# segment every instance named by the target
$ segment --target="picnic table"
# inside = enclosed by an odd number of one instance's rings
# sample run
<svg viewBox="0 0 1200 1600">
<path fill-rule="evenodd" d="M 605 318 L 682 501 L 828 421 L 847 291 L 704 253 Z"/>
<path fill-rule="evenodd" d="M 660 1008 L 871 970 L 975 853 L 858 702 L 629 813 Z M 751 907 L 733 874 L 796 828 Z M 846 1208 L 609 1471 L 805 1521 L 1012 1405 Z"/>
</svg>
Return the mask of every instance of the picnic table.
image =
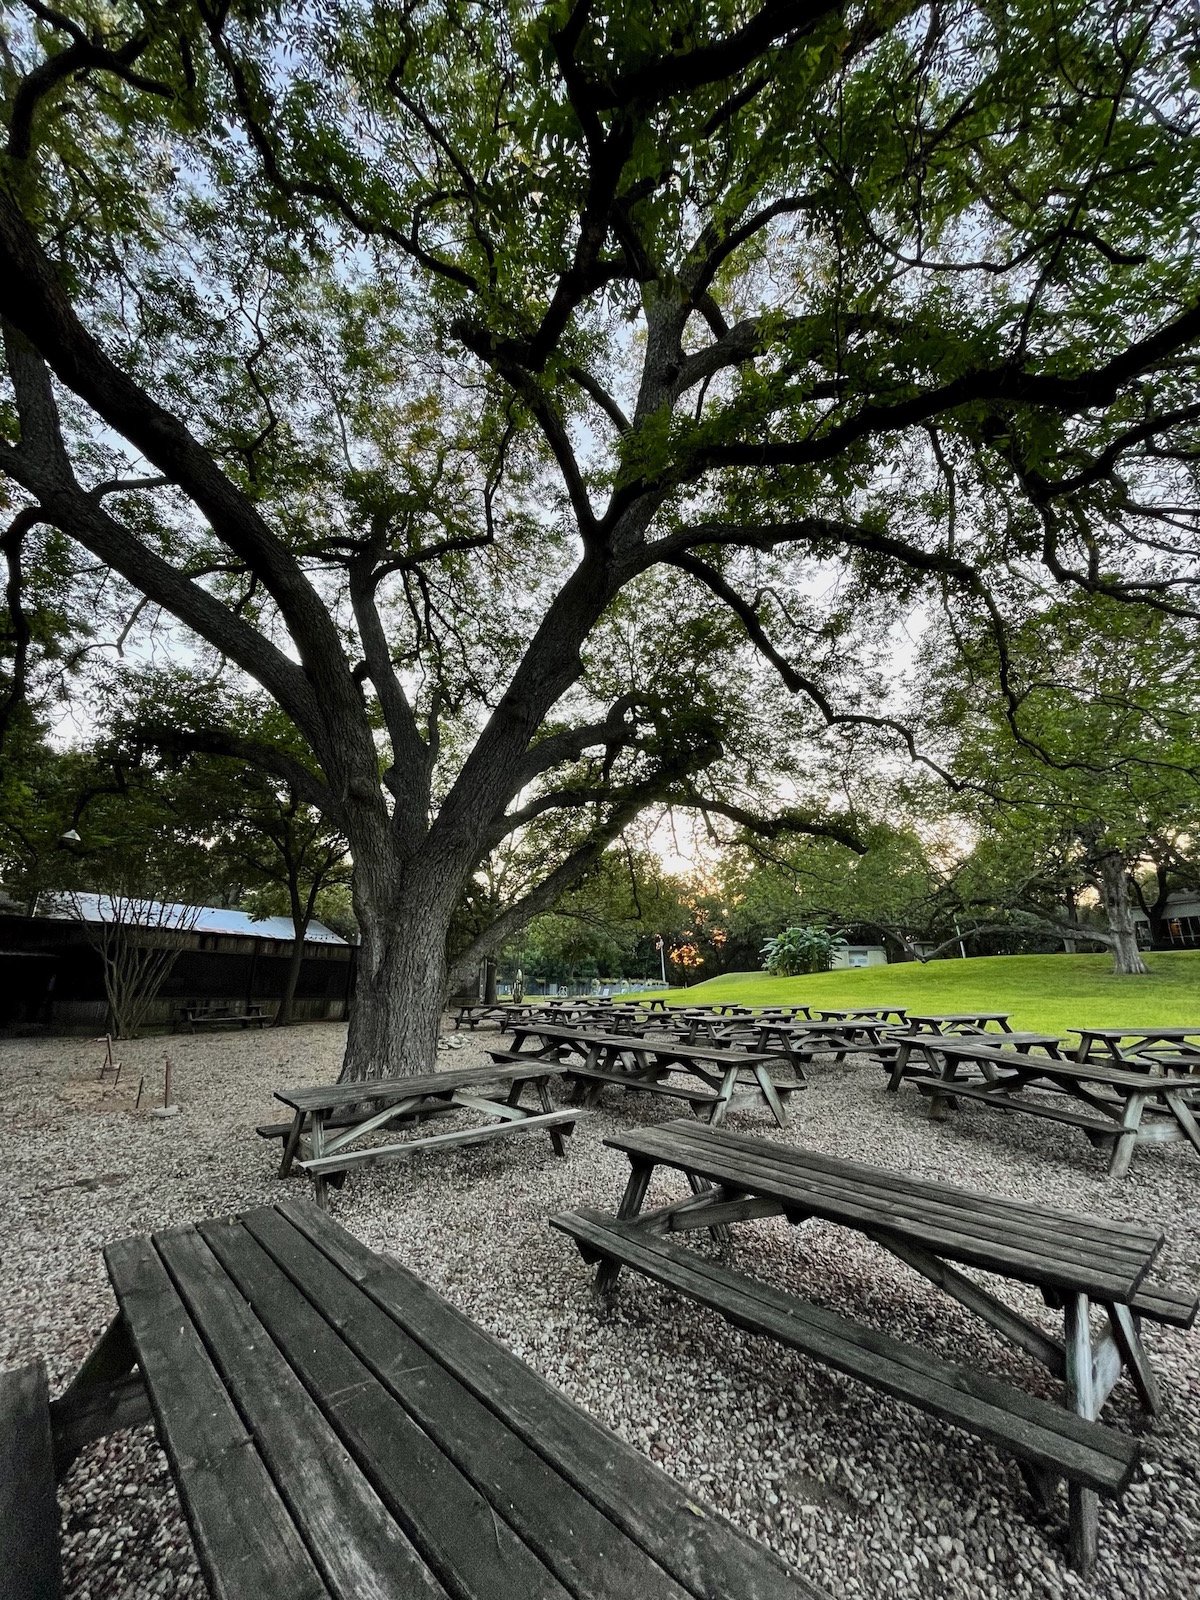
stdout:
<svg viewBox="0 0 1200 1600">
<path fill-rule="evenodd" d="M 900 1024 L 905 1022 L 907 1015 L 906 1007 L 877 1007 L 870 1008 L 815 1009 L 816 1018 L 823 1021 L 875 1020 L 884 1023 L 893 1022 Z"/>
<path fill-rule="evenodd" d="M 787 1026 L 795 1047 L 809 1056 L 820 1053 L 833 1054 L 837 1062 L 843 1061 L 848 1054 L 865 1053 L 874 1054 L 885 1048 L 893 1033 L 893 1026 L 881 1017 L 851 1015 L 842 1020 L 822 1018 L 806 1022 L 797 1021 Z M 783 1038 L 783 1024 L 768 1024 L 766 1030 L 767 1035 Z"/>
<path fill-rule="evenodd" d="M 846 1054 L 872 1046 L 863 1041 L 876 1041 L 886 1025 L 869 1022 L 848 1024 L 754 1017 L 713 1028 L 709 1036 L 715 1045 L 765 1052 L 774 1048 L 799 1071 L 818 1054 L 833 1053 L 840 1062 Z"/>
<path fill-rule="evenodd" d="M 625 1265 L 701 1303 L 749 1331 L 765 1334 L 1011 1451 L 1021 1461 L 1031 1487 L 1044 1493 L 1049 1478 L 1069 1479 L 1072 1560 L 1086 1572 L 1097 1556 L 1097 1493 L 1119 1495 L 1133 1473 L 1137 1442 L 1096 1421 L 1115 1384 L 1127 1374 L 1145 1410 L 1159 1406 L 1158 1384 L 1140 1335 L 1143 1318 L 1189 1328 L 1198 1310 L 1195 1294 L 1146 1281 L 1164 1238 L 1155 1227 L 1065 1212 L 683 1121 L 605 1140 L 630 1158 L 630 1177 L 615 1217 L 589 1210 L 552 1217 L 551 1224 L 575 1239 L 586 1260 L 599 1262 L 597 1289 L 608 1293 Z M 670 1236 L 700 1229 L 726 1236 L 732 1224 L 778 1215 L 795 1225 L 815 1218 L 862 1232 L 1039 1361 L 1064 1382 L 1065 1404 L 1059 1405 L 884 1334 L 852 1317 L 836 1314 L 670 1242 Z M 962 1271 L 963 1266 L 1037 1289 L 1061 1319 L 1061 1338 Z M 686 1197 L 643 1213 L 644 1200 L 657 1169 L 683 1173 L 690 1188 Z M 1095 1338 L 1088 1316 L 1093 1306 L 1106 1314 L 1108 1333 Z"/>
<path fill-rule="evenodd" d="M 1110 1149 L 1109 1176 L 1120 1177 L 1128 1171 L 1134 1147 L 1146 1143 L 1186 1141 L 1200 1154 L 1200 1128 L 1188 1103 L 1197 1090 L 1188 1080 L 1138 1070 L 993 1047 L 978 1041 L 941 1039 L 925 1042 L 943 1061 L 941 1076 L 917 1081 L 916 1088 L 930 1097 L 930 1118 L 937 1120 L 962 1099 L 1006 1112 L 1034 1115 L 1076 1127 L 1095 1145 Z M 989 1079 L 981 1084 L 964 1084 L 956 1079 L 962 1065 L 989 1068 Z M 1035 1099 L 1025 1090 L 1048 1089 L 1055 1092 L 1049 1100 Z"/>
<path fill-rule="evenodd" d="M 495 1021 L 502 1032 L 513 1018 L 526 1015 L 538 1008 L 526 1002 L 462 1003 L 455 1007 L 453 1020 L 456 1031 L 466 1026 L 475 1031 L 484 1021 Z"/>
<path fill-rule="evenodd" d="M 531 1060 L 523 1063 L 476 1067 L 406 1077 L 277 1090 L 274 1096 L 292 1111 L 291 1122 L 263 1124 L 257 1130 L 264 1137 L 282 1137 L 285 1143 L 278 1176 L 287 1178 L 294 1164 L 313 1178 L 318 1205 L 326 1204 L 328 1183 L 340 1186 L 349 1170 L 405 1158 L 419 1152 L 488 1142 L 517 1133 L 547 1131 L 557 1156 L 566 1157 L 565 1136 L 570 1134 L 579 1114 L 575 1109 L 553 1109 L 546 1082 L 560 1075 L 557 1064 Z M 483 1124 L 465 1129 L 352 1149 L 363 1138 L 394 1130 L 394 1125 L 456 1111 L 473 1112 Z M 534 1091 L 540 1111 L 521 1105 L 521 1095 L 528 1084 Z M 494 1098 L 497 1087 L 505 1098 Z"/>
<path fill-rule="evenodd" d="M 1074 1052 L 1076 1060 L 1108 1059 L 1115 1063 L 1138 1066 L 1142 1063 L 1161 1064 L 1184 1070 L 1200 1067 L 1200 1026 L 1166 1026 L 1072 1028 L 1068 1031 L 1078 1035 L 1080 1043 Z"/>
<path fill-rule="evenodd" d="M 197 1028 L 234 1025 L 244 1028 L 254 1026 L 263 1028 L 272 1020 L 271 1013 L 262 1005 L 252 1004 L 244 1006 L 206 1003 L 181 1007 L 180 1022 L 186 1025 L 189 1032 L 195 1032 Z"/>
<path fill-rule="evenodd" d="M 998 1031 L 1008 1034 L 1012 1032 L 1009 1022 L 1010 1013 L 976 1011 L 947 1014 L 922 1014 L 908 1013 L 907 1022 L 909 1031 L 916 1033 L 931 1033 L 937 1035 L 984 1032 L 994 1023 Z"/>
<path fill-rule="evenodd" d="M 700 1046 L 661 1035 L 650 1037 L 558 1027 L 531 1019 L 514 1028 L 512 1050 L 502 1058 L 509 1061 L 555 1057 L 563 1076 L 579 1085 L 584 1107 L 593 1106 L 605 1087 L 613 1086 L 686 1101 L 695 1115 L 706 1110 L 710 1121 L 719 1126 L 729 1111 L 767 1107 L 780 1127 L 788 1125 L 787 1100 L 794 1091 L 806 1086 L 802 1074 L 789 1081 L 777 1081 L 767 1069 L 783 1059 L 779 1052 L 748 1052 Z M 704 1087 L 692 1088 L 668 1081 L 675 1074 L 697 1079 Z"/>
<path fill-rule="evenodd" d="M 11 1492 L 22 1513 L 0 1524 L 0 1563 L 6 1600 L 61 1600 L 56 1484 L 81 1446 L 118 1428 L 154 1421 L 193 1537 L 196 1557 L 214 1600 L 621 1600 L 825 1600 L 804 1579 L 579 1408 L 402 1266 L 366 1247 L 309 1203 L 289 1203 L 108 1244 L 104 1253 L 116 1305 L 113 1321 L 63 1396 L 49 1402 L 41 1363 L 0 1376 L 0 1502 Z"/>
<path fill-rule="evenodd" d="M 997 1046 L 1025 1053 L 1037 1051 L 1053 1056 L 1062 1055 L 1062 1040 L 1056 1035 L 1031 1031 L 1008 1031 L 1002 1034 L 986 1031 L 973 1034 L 961 1030 L 953 1034 L 925 1032 L 902 1033 L 893 1037 L 891 1050 L 880 1054 L 880 1061 L 889 1075 L 888 1092 L 896 1092 L 903 1078 L 934 1076 L 938 1071 L 938 1052 L 940 1041 L 949 1038 L 983 1046 L 985 1054 L 973 1062 L 982 1078 L 991 1081 L 995 1076 L 995 1070 L 985 1052 Z M 915 1063 L 912 1058 L 915 1054 L 923 1059 Z"/>
</svg>

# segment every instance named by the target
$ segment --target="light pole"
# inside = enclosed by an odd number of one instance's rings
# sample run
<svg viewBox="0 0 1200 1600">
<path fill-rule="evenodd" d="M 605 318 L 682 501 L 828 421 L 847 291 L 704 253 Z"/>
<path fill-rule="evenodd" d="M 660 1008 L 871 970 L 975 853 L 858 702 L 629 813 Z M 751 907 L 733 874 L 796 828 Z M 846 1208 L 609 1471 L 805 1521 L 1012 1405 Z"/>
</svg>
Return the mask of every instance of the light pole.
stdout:
<svg viewBox="0 0 1200 1600">
<path fill-rule="evenodd" d="M 663 988 L 667 987 L 667 980 L 665 968 L 665 942 L 663 936 L 660 934 L 655 936 L 655 947 L 660 955 L 660 963 Z"/>
</svg>

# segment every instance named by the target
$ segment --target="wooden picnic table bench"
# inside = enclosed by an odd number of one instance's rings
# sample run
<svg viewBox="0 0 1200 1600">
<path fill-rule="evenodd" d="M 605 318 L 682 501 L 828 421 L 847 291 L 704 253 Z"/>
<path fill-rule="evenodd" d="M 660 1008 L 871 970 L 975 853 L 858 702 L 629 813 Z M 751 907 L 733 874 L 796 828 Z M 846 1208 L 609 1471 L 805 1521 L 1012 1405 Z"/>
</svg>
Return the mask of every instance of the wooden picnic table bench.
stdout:
<svg viewBox="0 0 1200 1600">
<path fill-rule="evenodd" d="M 703 1600 L 827 1600 L 804 1579 L 574 1404 L 405 1268 L 367 1248 L 309 1203 L 289 1203 L 109 1244 L 105 1254 L 117 1315 L 65 1395 L 47 1404 L 44 1373 L 0 1375 L 0 1448 L 13 1464 L 0 1489 L 23 1507 L 23 1522 L 0 1523 L 0 1563 L 6 1600 L 59 1600 L 57 1504 L 53 1486 L 81 1445 L 114 1429 L 153 1420 L 177 1486 L 199 1563 L 214 1600 Z"/>
<path fill-rule="evenodd" d="M 230 1005 L 198 1005 L 181 1007 L 180 1023 L 185 1024 L 190 1032 L 195 1032 L 197 1028 L 222 1026 L 232 1024 L 244 1028 L 253 1026 L 264 1027 L 273 1019 L 267 1009 L 260 1005 L 237 1007 Z"/>
<path fill-rule="evenodd" d="M 815 1009 L 816 1020 L 827 1021 L 862 1021 L 873 1020 L 883 1023 L 903 1024 L 907 1016 L 907 1008 L 898 1007 Z"/>
<path fill-rule="evenodd" d="M 605 1142 L 629 1156 L 631 1174 L 615 1217 L 588 1210 L 552 1217 L 551 1224 L 575 1239 L 586 1260 L 599 1262 L 597 1289 L 608 1293 L 626 1265 L 716 1311 L 740 1328 L 766 1335 L 1004 1448 L 1016 1456 L 1039 1499 L 1057 1477 L 1069 1480 L 1071 1560 L 1085 1572 L 1094 1564 L 1098 1535 L 1097 1494 L 1121 1495 L 1139 1454 L 1136 1441 L 1097 1421 L 1111 1389 L 1126 1372 L 1147 1411 L 1159 1407 L 1158 1385 L 1140 1338 L 1143 1318 L 1189 1327 L 1196 1317 L 1196 1295 L 1145 1281 L 1164 1239 L 1156 1228 L 1066 1212 L 927 1180 L 687 1121 L 675 1121 Z M 735 1223 L 779 1215 L 796 1225 L 816 1218 L 864 1233 L 1064 1379 L 1065 1405 L 1052 1404 L 968 1365 L 960 1365 L 780 1290 L 672 1243 L 669 1236 L 705 1228 L 720 1236 Z M 1063 1320 L 1060 1338 L 961 1271 L 964 1266 L 1035 1287 Z M 659 1168 L 675 1169 L 689 1180 L 687 1197 L 642 1213 L 648 1187 Z M 1108 1334 L 1096 1341 L 1088 1317 L 1093 1305 L 1107 1314 Z"/>
<path fill-rule="evenodd" d="M 339 1185 L 350 1170 L 408 1157 L 418 1152 L 483 1143 L 518 1133 L 547 1131 L 556 1154 L 565 1158 L 564 1136 L 569 1135 L 580 1113 L 572 1108 L 555 1110 L 548 1095 L 547 1080 L 560 1076 L 560 1067 L 549 1061 L 529 1059 L 525 1062 L 444 1071 L 409 1077 L 277 1090 L 274 1097 L 292 1110 L 291 1124 L 265 1124 L 257 1130 L 266 1137 L 283 1136 L 285 1143 L 278 1176 L 287 1178 L 294 1163 L 314 1179 L 317 1204 L 325 1205 L 329 1182 Z M 396 1124 L 462 1110 L 474 1112 L 484 1120 L 480 1126 L 355 1149 L 349 1147 Z M 541 1108 L 538 1112 L 519 1103 L 525 1086 L 531 1084 Z M 506 1085 L 504 1100 L 494 1098 L 493 1089 Z"/>
<path fill-rule="evenodd" d="M 456 1031 L 465 1026 L 475 1031 L 483 1022 L 495 1021 L 500 1031 L 504 1031 L 512 1020 L 530 1014 L 540 1008 L 525 1002 L 498 1002 L 492 1003 L 472 1002 L 455 1005 L 453 1019 Z"/>
<path fill-rule="evenodd" d="M 944 1014 L 918 1014 L 909 1012 L 906 1019 L 908 1030 L 917 1033 L 932 1033 L 938 1035 L 989 1031 L 990 1025 L 994 1023 L 998 1031 L 1011 1034 L 1010 1013 L 976 1011 Z"/>
<path fill-rule="evenodd" d="M 912 1031 L 893 1036 L 889 1046 L 878 1051 L 880 1062 L 889 1075 L 887 1091 L 895 1093 L 903 1079 L 935 1076 L 939 1070 L 937 1051 L 940 1041 L 945 1038 L 980 1045 L 985 1049 L 1002 1048 L 1028 1053 L 1036 1051 L 1059 1057 L 1063 1052 L 1062 1040 L 1056 1035 L 1031 1031 L 1009 1031 L 1002 1034 L 991 1032 L 942 1034 Z M 994 1077 L 996 1073 L 985 1056 L 975 1063 L 985 1081 Z"/>
<path fill-rule="evenodd" d="M 788 1052 L 790 1059 L 806 1062 L 818 1055 L 833 1055 L 836 1063 L 844 1061 L 847 1055 L 876 1054 L 885 1049 L 893 1033 L 893 1025 L 877 1017 L 849 1017 L 840 1021 L 829 1018 L 812 1020 L 774 1021 L 757 1021 L 740 1035 L 744 1039 L 753 1040 L 755 1048 L 766 1049 L 771 1040 L 777 1040 L 781 1048 Z"/>
<path fill-rule="evenodd" d="M 1033 1115 L 1079 1128 L 1093 1144 L 1110 1150 L 1109 1176 L 1122 1177 L 1128 1170 L 1135 1145 L 1186 1140 L 1200 1155 L 1200 1129 L 1188 1103 L 1197 1090 L 1190 1080 L 1098 1063 L 1082 1062 L 989 1046 L 978 1041 L 935 1039 L 925 1045 L 944 1061 L 940 1077 L 918 1080 L 915 1087 L 930 1098 L 930 1117 L 937 1120 L 962 1099 L 1009 1113 Z M 989 1080 L 979 1085 L 955 1081 L 962 1065 L 985 1067 Z M 1055 1091 L 1051 1100 L 1038 1100 L 1026 1092 L 1031 1088 Z"/>
<path fill-rule="evenodd" d="M 593 1106 L 606 1086 L 686 1100 L 696 1115 L 706 1108 L 710 1121 L 719 1126 L 728 1111 L 766 1107 L 781 1127 L 787 1124 L 787 1102 L 791 1094 L 805 1085 L 802 1075 L 781 1081 L 773 1078 L 768 1068 L 784 1059 L 779 1052 L 754 1053 L 701 1046 L 661 1034 L 650 1037 L 558 1027 L 531 1020 L 513 1029 L 513 1049 L 505 1060 L 554 1056 L 564 1077 L 581 1085 L 583 1106 Z M 703 1087 L 690 1088 L 666 1081 L 675 1073 L 697 1079 Z"/>
<path fill-rule="evenodd" d="M 1079 1062 L 1103 1058 L 1114 1064 L 1139 1064 L 1144 1061 L 1156 1062 L 1165 1055 L 1172 1063 L 1194 1057 L 1196 1066 L 1200 1069 L 1200 1026 L 1162 1026 L 1075 1028 L 1067 1030 L 1079 1036 L 1079 1044 L 1072 1053 Z"/>
</svg>

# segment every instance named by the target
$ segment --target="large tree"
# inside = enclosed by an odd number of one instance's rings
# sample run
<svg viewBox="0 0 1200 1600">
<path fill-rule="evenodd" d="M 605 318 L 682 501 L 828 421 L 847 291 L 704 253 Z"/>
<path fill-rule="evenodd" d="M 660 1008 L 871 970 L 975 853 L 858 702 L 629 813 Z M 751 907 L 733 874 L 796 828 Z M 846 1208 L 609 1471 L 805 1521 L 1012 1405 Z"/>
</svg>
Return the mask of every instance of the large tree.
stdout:
<svg viewBox="0 0 1200 1600">
<path fill-rule="evenodd" d="M 474 943 L 476 955 L 558 894 L 651 798 L 721 806 L 737 823 L 751 820 L 745 769 L 762 755 L 754 694 L 716 686 L 742 641 L 808 710 L 773 730 L 803 772 L 825 759 L 794 744 L 817 724 L 907 742 L 880 693 L 890 631 L 908 606 L 967 596 L 999 636 L 1046 580 L 1162 607 L 1191 604 L 1200 270 L 1187 247 L 1198 181 L 1189 7 L 1122 0 L 830 4 L 761 0 L 464 5 L 66 3 L 12 5 L 1 61 L 8 142 L 0 198 L 0 296 L 10 385 L 0 465 L 14 488 L 16 564 L 28 529 L 55 528 L 218 659 L 263 687 L 296 727 L 307 755 L 230 737 L 228 751 L 288 780 L 350 839 L 363 958 L 346 1062 L 352 1076 L 427 1066 L 448 973 L 446 934 L 465 887 L 496 845 L 556 818 L 541 880 Z"/>
<path fill-rule="evenodd" d="M 1112 950 L 1116 973 L 1144 974 L 1134 914 L 1135 898 L 1149 908 L 1136 876 L 1139 865 L 1156 866 L 1163 900 L 1173 872 L 1184 882 L 1200 822 L 1200 629 L 1192 622 L 1158 613 L 1148 617 L 1102 596 L 1053 601 L 1008 633 L 1002 674 L 992 637 L 961 633 L 931 649 L 924 666 L 938 689 L 932 736 L 948 739 L 947 759 L 960 783 L 956 804 L 966 824 L 980 833 L 978 845 L 955 879 L 963 910 L 984 921 L 1005 908 L 1024 913 L 1026 924 L 1073 938 L 1093 939 Z M 1081 919 L 1090 905 L 1100 912 L 1100 927 Z"/>
</svg>

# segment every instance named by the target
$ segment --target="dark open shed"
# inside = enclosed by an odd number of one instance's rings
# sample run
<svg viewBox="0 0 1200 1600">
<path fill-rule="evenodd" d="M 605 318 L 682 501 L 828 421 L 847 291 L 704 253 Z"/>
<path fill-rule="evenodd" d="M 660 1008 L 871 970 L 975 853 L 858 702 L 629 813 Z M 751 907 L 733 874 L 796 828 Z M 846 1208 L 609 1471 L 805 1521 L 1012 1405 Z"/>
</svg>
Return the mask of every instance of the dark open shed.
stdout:
<svg viewBox="0 0 1200 1600">
<path fill-rule="evenodd" d="M 58 1028 L 103 1029 L 107 1011 L 100 955 L 89 939 L 86 923 L 97 896 L 76 896 L 69 907 L 61 901 L 34 917 L 0 910 L 0 1028 L 39 1023 Z M 255 922 L 244 913 L 213 907 L 191 908 L 185 920 L 195 924 L 169 933 L 181 949 L 146 1020 L 149 1027 L 166 1027 L 178 1020 L 185 1006 L 219 1001 L 238 1006 L 261 1005 L 272 1011 L 283 991 L 294 943 L 291 921 L 276 917 Z M 315 921 L 308 930 L 293 1015 L 296 1021 L 345 1018 L 353 988 L 354 946 Z"/>
</svg>

